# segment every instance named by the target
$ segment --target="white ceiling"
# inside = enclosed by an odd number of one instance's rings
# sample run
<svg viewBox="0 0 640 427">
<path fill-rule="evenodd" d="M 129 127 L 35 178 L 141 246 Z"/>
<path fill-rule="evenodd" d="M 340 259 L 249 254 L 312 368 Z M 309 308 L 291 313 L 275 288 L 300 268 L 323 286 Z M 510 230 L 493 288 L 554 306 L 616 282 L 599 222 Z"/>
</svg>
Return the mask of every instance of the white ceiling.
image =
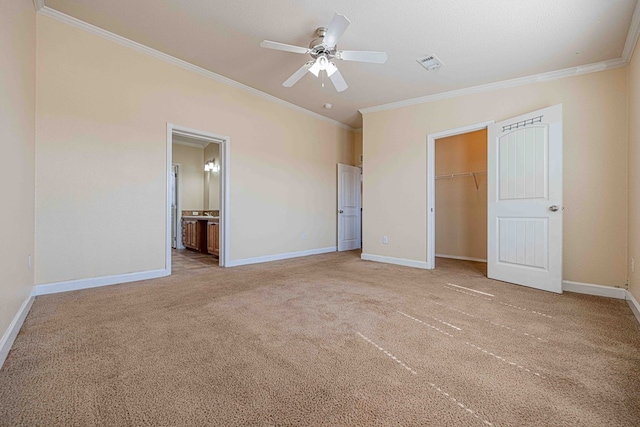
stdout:
<svg viewBox="0 0 640 427">
<path fill-rule="evenodd" d="M 362 121 L 359 109 L 615 59 L 622 57 L 627 37 L 631 34 L 628 45 L 635 41 L 637 30 L 630 31 L 637 0 L 348 0 L 107 0 L 46 0 L 46 7 L 71 16 L 355 128 L 361 127 Z M 335 61 L 350 88 L 338 94 L 327 78 L 323 89 L 320 79 L 308 74 L 290 89 L 280 85 L 307 60 L 308 56 L 259 48 L 263 39 L 307 47 L 317 27 L 329 25 L 335 11 L 346 15 L 352 23 L 338 42 L 338 49 L 386 51 L 389 59 L 384 65 L 341 61 Z M 446 64 L 440 70 L 428 72 L 416 62 L 416 58 L 434 53 Z M 322 108 L 326 102 L 334 105 L 330 110 Z"/>
</svg>

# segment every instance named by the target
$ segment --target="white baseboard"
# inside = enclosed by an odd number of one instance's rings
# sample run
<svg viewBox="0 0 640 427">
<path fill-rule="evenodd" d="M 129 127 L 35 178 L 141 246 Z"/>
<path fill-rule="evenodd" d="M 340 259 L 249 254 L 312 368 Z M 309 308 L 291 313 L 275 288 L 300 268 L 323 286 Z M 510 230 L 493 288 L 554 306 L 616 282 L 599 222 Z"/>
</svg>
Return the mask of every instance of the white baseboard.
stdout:
<svg viewBox="0 0 640 427">
<path fill-rule="evenodd" d="M 608 286 L 599 285 L 569 281 L 563 280 L 562 285 L 563 292 L 564 291 L 606 297 L 620 299 L 625 299 L 627 292 L 625 289 Z"/>
<path fill-rule="evenodd" d="M 337 246 L 322 248 L 303 251 L 271 255 L 252 258 L 233 260 L 227 262 L 226 267 L 232 267 L 253 264 L 275 261 L 306 256 L 328 253 L 337 251 Z"/>
<path fill-rule="evenodd" d="M 626 300 L 638 322 L 640 323 L 640 305 L 636 299 L 634 297 L 629 291 L 626 291 Z"/>
<path fill-rule="evenodd" d="M 487 259 L 475 258 L 471 257 L 457 256 L 451 255 L 437 254 L 436 252 L 435 256 L 437 257 L 450 259 L 463 260 L 470 261 L 487 263 Z"/>
<path fill-rule="evenodd" d="M 170 275 L 170 269 L 162 269 L 117 275 L 66 281 L 45 284 L 35 285 L 31 296 L 36 296 L 91 288 L 126 283 L 136 281 L 152 279 Z"/>
<path fill-rule="evenodd" d="M 31 307 L 35 299 L 35 296 L 29 296 L 23 303 L 14 317 L 12 321 L 0 340 L 0 368 L 2 367 L 16 338 Z"/>
<path fill-rule="evenodd" d="M 384 256 L 362 253 L 361 255 L 361 259 L 365 260 L 398 265 L 406 266 L 415 268 L 426 269 L 431 269 L 432 267 L 427 263 L 423 261 L 404 259 Z"/>
</svg>

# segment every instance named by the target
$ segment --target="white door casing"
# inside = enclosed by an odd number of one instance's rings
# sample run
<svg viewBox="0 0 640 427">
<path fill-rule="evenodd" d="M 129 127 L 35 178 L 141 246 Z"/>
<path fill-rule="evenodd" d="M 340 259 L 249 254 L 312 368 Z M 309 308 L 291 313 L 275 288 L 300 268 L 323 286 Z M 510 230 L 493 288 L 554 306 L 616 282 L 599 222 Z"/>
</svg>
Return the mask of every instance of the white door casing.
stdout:
<svg viewBox="0 0 640 427">
<path fill-rule="evenodd" d="M 343 251 L 361 248 L 361 219 L 360 168 L 342 164 L 338 164 L 337 173 L 338 195 L 338 204 L 337 220 L 338 228 L 338 251 Z"/>
<path fill-rule="evenodd" d="M 488 131 L 488 255 L 487 274 L 489 278 L 562 294 L 562 224 L 563 220 L 562 173 L 562 105 L 557 105 L 490 125 Z"/>
</svg>

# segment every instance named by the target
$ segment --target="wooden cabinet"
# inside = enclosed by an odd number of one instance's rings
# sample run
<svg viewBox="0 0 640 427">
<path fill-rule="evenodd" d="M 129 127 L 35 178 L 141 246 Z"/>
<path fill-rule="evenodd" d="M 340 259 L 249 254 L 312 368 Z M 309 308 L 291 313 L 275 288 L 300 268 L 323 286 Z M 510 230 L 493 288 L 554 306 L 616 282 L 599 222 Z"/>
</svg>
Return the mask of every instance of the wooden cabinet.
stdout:
<svg viewBox="0 0 640 427">
<path fill-rule="evenodd" d="M 205 219 L 187 218 L 182 218 L 182 244 L 187 248 L 201 252 L 219 256 L 219 226 L 218 222 Z"/>
<path fill-rule="evenodd" d="M 188 220 L 182 219 L 182 242 L 185 247 L 192 249 L 197 249 L 197 240 L 196 236 L 197 232 L 197 221 L 193 220 Z"/>
<path fill-rule="evenodd" d="M 191 219 L 182 219 L 182 243 L 187 248 L 202 252 L 206 252 L 206 229 L 205 222 Z"/>
<path fill-rule="evenodd" d="M 207 227 L 207 252 L 212 255 L 219 256 L 219 224 L 214 222 L 208 222 Z"/>
</svg>

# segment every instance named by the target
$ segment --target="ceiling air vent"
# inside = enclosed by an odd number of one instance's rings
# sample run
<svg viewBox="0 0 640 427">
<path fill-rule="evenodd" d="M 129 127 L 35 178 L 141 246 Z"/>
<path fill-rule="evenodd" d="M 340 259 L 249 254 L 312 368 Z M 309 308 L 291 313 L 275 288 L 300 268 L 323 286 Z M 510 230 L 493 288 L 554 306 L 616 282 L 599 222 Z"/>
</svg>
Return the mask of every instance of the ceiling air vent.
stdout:
<svg viewBox="0 0 640 427">
<path fill-rule="evenodd" d="M 418 63 L 423 66 L 426 70 L 431 71 L 439 69 L 442 65 L 444 65 L 442 61 L 434 54 L 432 54 L 427 56 L 416 59 Z"/>
</svg>

